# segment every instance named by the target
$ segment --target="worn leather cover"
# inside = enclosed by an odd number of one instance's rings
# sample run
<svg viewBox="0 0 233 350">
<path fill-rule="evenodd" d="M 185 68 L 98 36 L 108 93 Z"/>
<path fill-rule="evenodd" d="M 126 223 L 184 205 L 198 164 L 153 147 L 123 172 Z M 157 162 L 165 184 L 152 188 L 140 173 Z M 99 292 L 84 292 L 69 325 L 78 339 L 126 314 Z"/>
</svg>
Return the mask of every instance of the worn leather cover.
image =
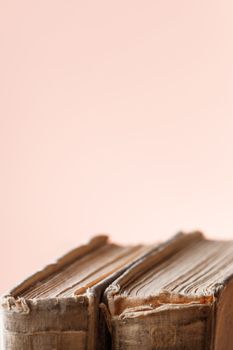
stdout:
<svg viewBox="0 0 233 350">
<path fill-rule="evenodd" d="M 99 282 L 87 290 L 84 294 L 67 297 L 36 299 L 27 299 L 17 296 L 35 283 L 42 281 L 83 256 L 107 244 L 108 244 L 108 236 L 102 235 L 93 238 L 89 243 L 77 248 L 59 259 L 56 263 L 49 265 L 29 278 L 12 290 L 2 298 L 3 324 L 3 350 L 98 350 L 106 348 L 105 334 L 107 331 L 105 320 L 100 312 L 99 305 L 101 301 L 102 295 L 107 286 L 117 278 L 136 260 L 129 258 L 125 264 Z M 143 255 L 144 248 L 141 246 L 137 246 L 138 251 Z"/>
<path fill-rule="evenodd" d="M 108 236 L 102 235 L 94 238 L 87 244 L 80 246 L 59 259 L 56 263 L 48 265 L 46 268 L 36 273 L 12 290 L 2 298 L 3 324 L 3 350 L 78 350 L 95 349 L 95 339 L 87 333 L 93 334 L 94 322 L 93 312 L 96 300 L 94 291 L 90 291 L 84 295 L 65 298 L 54 298 L 30 300 L 17 297 L 17 294 L 28 288 L 34 283 L 44 279 L 76 260 L 104 245 L 107 244 Z"/>
<path fill-rule="evenodd" d="M 168 241 L 163 243 L 136 262 L 108 287 L 104 294 L 103 301 L 101 305 L 102 313 L 105 318 L 110 336 L 111 346 L 112 350 L 133 350 L 137 349 L 150 350 L 233 350 L 233 344 L 231 335 L 233 324 L 233 280 L 232 275 L 221 284 L 217 286 L 212 296 L 198 300 L 189 302 L 188 299 L 176 304 L 167 302 L 163 303 L 161 299 L 161 305 L 153 304 L 153 299 L 145 301 L 119 294 L 120 289 L 132 279 L 136 281 L 138 276 L 144 271 L 150 268 L 154 264 L 158 265 L 170 255 L 176 253 L 178 249 L 192 243 L 193 241 L 205 239 L 201 233 L 197 232 L 190 235 L 178 234 Z"/>
</svg>

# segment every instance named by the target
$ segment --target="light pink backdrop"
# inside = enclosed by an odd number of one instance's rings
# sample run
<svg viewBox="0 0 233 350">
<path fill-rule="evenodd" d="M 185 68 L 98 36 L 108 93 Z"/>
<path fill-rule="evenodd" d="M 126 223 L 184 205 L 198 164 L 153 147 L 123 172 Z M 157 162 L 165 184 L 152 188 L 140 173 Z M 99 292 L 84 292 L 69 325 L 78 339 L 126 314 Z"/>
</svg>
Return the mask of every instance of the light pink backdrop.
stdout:
<svg viewBox="0 0 233 350">
<path fill-rule="evenodd" d="M 233 24 L 232 20 L 233 4 L 232 0 L 169 0 L 144 1 L 130 0 L 109 1 L 1 0 L 0 5 L 0 209 L 0 264 L 1 268 L 0 291 L 4 290 L 47 262 L 98 232 L 109 232 L 115 240 L 122 242 L 154 241 L 164 239 L 180 229 L 203 229 L 210 237 L 233 238 Z"/>
</svg>

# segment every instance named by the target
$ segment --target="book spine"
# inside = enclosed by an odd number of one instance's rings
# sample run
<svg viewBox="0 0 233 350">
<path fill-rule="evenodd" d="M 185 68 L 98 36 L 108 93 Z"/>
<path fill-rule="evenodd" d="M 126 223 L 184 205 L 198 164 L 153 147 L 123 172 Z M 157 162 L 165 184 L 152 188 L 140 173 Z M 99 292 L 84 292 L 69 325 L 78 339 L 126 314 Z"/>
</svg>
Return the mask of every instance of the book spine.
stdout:
<svg viewBox="0 0 233 350">
<path fill-rule="evenodd" d="M 211 350 L 211 339 L 212 307 L 206 304 L 186 305 L 171 305 L 167 304 L 155 309 L 132 312 L 128 312 L 112 318 L 112 350 L 134 350 L 140 347 L 141 349 L 150 350 L 154 349 L 159 350 L 178 350 L 182 349 L 195 350 Z"/>
<path fill-rule="evenodd" d="M 49 350 L 53 349 L 60 350 L 87 350 L 88 316 L 88 298 L 80 296 L 76 298 L 61 299 L 39 300 L 37 302 L 27 301 L 20 299 L 15 300 L 11 297 L 7 298 L 3 305 L 3 350 Z"/>
</svg>

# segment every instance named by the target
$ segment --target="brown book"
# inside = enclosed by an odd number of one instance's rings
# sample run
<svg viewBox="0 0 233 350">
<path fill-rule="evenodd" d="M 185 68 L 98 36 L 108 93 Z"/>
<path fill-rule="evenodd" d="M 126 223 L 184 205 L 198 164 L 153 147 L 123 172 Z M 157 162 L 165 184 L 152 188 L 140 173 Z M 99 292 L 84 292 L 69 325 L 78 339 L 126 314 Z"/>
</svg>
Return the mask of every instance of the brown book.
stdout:
<svg viewBox="0 0 233 350">
<path fill-rule="evenodd" d="M 99 305 L 101 296 L 105 288 L 125 270 L 136 259 L 145 253 L 146 248 L 139 245 L 134 247 L 130 246 L 124 247 L 109 242 L 105 235 L 96 237 L 87 244 L 72 251 L 60 259 L 56 263 L 49 266 L 29 278 L 12 290 L 2 299 L 3 315 L 3 350 L 92 350 L 107 347 L 105 339 L 105 325 L 99 313 Z"/>
<path fill-rule="evenodd" d="M 144 256 L 129 268 L 110 285 L 105 291 L 102 306 L 112 341 L 112 350 L 133 350 L 137 349 L 152 350 L 233 350 L 233 341 L 231 335 L 233 324 L 233 242 L 206 240 L 200 232 L 189 234 L 178 234 L 172 239 L 160 245 L 152 252 Z"/>
</svg>

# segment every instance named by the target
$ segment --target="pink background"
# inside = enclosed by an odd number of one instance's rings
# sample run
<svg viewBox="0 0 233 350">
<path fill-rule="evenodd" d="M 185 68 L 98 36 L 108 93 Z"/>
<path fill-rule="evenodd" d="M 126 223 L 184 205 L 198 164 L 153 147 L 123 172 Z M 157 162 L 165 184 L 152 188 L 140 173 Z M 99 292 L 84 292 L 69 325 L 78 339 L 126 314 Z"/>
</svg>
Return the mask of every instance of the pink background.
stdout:
<svg viewBox="0 0 233 350">
<path fill-rule="evenodd" d="M 180 229 L 191 230 L 199 227 L 212 237 L 233 239 L 233 26 L 232 18 L 233 4 L 231 0 L 110 1 L 0 0 L 0 97 L 0 264 L 1 268 L 0 291 L 5 290 L 36 269 L 98 232 L 109 232 L 114 240 L 121 242 L 151 242 L 164 239 Z"/>
</svg>

